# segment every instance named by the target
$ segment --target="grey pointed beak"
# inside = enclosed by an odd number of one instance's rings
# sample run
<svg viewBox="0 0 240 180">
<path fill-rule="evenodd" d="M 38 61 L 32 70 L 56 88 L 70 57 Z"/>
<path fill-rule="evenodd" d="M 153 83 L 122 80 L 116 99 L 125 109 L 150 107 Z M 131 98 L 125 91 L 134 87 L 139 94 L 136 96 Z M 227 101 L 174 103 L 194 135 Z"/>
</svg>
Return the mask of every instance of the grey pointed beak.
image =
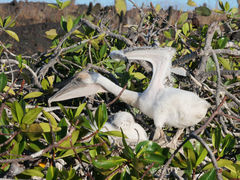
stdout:
<svg viewBox="0 0 240 180">
<path fill-rule="evenodd" d="M 51 104 L 52 102 L 61 101 L 62 101 L 75 98 L 81 97 L 80 93 L 78 93 L 85 89 L 87 85 L 83 83 L 77 83 L 76 80 L 72 80 L 71 82 L 66 85 L 56 93 L 50 98 L 49 97 L 48 103 Z"/>
<path fill-rule="evenodd" d="M 128 61 L 128 59 L 124 53 L 123 51 L 119 50 L 114 50 L 116 51 L 112 51 L 109 56 L 113 59 L 115 59 L 117 61 L 122 61 L 120 60 Z"/>
<path fill-rule="evenodd" d="M 53 102 L 62 101 L 75 98 L 83 97 L 91 95 L 98 93 L 106 92 L 106 91 L 103 87 L 98 84 L 94 83 L 89 84 L 85 83 L 78 78 L 75 78 L 71 81 L 50 98 L 49 99 L 48 101 L 49 105 Z"/>
</svg>

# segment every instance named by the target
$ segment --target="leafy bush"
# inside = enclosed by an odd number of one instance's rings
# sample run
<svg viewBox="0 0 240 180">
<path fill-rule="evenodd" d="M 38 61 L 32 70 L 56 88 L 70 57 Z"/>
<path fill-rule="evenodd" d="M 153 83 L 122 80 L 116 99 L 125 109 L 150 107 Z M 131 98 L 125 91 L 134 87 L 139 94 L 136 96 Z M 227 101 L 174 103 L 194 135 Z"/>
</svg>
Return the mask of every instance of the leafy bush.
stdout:
<svg viewBox="0 0 240 180">
<path fill-rule="evenodd" d="M 126 10 L 125 1 L 118 0 L 115 6 L 119 19 L 119 27 L 111 30 L 111 24 L 103 20 L 104 12 L 98 19 L 97 23 L 93 23 L 95 15 L 91 14 L 82 14 L 77 17 L 61 17 L 60 25 L 65 34 L 60 35 L 54 28 L 46 32 L 46 37 L 52 40 L 52 48 L 38 56 L 28 56 L 16 55 L 9 50 L 10 45 L 0 42 L 1 63 L 0 86 L 0 116 L 0 171 L 1 177 L 30 178 L 35 176 L 48 179 L 78 179 L 86 177 L 90 179 L 152 179 L 158 177 L 175 178 L 180 176 L 189 179 L 222 179 L 235 179 L 240 178 L 240 157 L 238 148 L 239 136 L 239 113 L 240 109 L 239 90 L 239 66 L 240 44 L 235 39 L 231 40 L 231 35 L 239 30 L 238 13 L 236 8 L 231 8 L 228 2 L 224 4 L 219 0 L 219 9 L 214 12 L 203 6 L 195 9 L 194 13 L 210 17 L 212 13 L 224 14 L 227 20 L 220 22 L 215 22 L 210 25 L 194 26 L 187 12 L 181 12 L 175 24 L 170 24 L 159 4 L 148 11 L 139 8 L 141 20 L 136 28 L 128 28 L 128 34 L 121 24 Z M 175 152 L 167 147 L 162 147 L 153 141 L 143 141 L 132 147 L 127 144 L 123 132 L 116 131 L 104 132 L 102 129 L 109 116 L 120 109 L 131 112 L 136 116 L 142 116 L 138 122 L 142 123 L 149 134 L 153 131 L 153 123 L 140 113 L 137 109 L 129 107 L 118 100 L 118 101 L 109 107 L 105 105 L 113 99 L 112 95 L 107 96 L 103 94 L 89 98 L 82 98 L 66 101 L 51 107 L 47 104 L 47 100 L 55 91 L 54 87 L 72 77 L 76 72 L 91 68 L 104 74 L 121 86 L 127 84 L 127 88 L 139 92 L 146 89 L 151 79 L 151 67 L 147 64 L 116 62 L 110 59 L 109 53 L 114 50 L 137 46 L 152 46 L 156 44 L 160 46 L 170 46 L 176 48 L 177 54 L 173 62 L 173 66 L 181 66 L 188 77 L 174 76 L 173 86 L 196 91 L 213 105 L 207 116 L 209 120 L 189 129 L 193 131 L 182 137 L 183 142 Z M 0 32 L 5 32 L 19 42 L 17 34 L 7 28 L 14 26 L 14 20 L 9 16 L 5 18 L 0 17 Z M 55 4 L 48 5 L 60 11 L 69 5 L 70 1 L 61 2 L 57 0 Z M 112 143 L 107 137 L 116 136 L 122 137 L 122 146 Z M 175 129 L 171 129 L 166 133 L 170 137 L 175 133 Z M 196 6 L 196 2 L 188 1 L 188 5 Z M 169 173 L 165 176 L 165 172 L 169 165 Z M 40 68 L 36 72 L 32 69 Z M 182 151 L 178 150 L 183 146 Z"/>
</svg>

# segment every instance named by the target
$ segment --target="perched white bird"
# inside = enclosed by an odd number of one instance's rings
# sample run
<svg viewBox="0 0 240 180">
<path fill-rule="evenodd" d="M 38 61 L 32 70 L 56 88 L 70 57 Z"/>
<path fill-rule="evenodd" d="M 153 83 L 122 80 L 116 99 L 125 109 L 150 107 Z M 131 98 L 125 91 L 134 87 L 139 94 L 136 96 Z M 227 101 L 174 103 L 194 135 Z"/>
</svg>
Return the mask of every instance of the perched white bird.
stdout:
<svg viewBox="0 0 240 180">
<path fill-rule="evenodd" d="M 143 127 L 136 123 L 133 117 L 130 113 L 120 111 L 115 114 L 112 121 L 110 121 L 106 122 L 104 126 L 104 127 L 100 130 L 104 132 L 111 131 L 121 131 L 122 128 L 123 134 L 127 136 L 126 141 L 129 145 L 135 145 L 140 142 L 143 141 L 148 140 L 147 134 Z M 109 139 L 116 142 L 119 144 L 121 144 L 122 140 L 122 138 L 120 137 L 111 136 L 111 139 Z"/>
<path fill-rule="evenodd" d="M 124 102 L 135 107 L 154 120 L 156 128 L 154 139 L 159 139 L 164 125 L 172 126 L 178 128 L 183 128 L 195 125 L 201 121 L 206 114 L 207 110 L 210 106 L 208 102 L 200 98 L 196 93 L 170 87 L 166 87 L 165 82 L 167 77 L 170 76 L 171 65 L 171 61 L 176 51 L 172 48 L 157 48 L 153 49 L 136 49 L 132 51 L 116 51 L 109 55 L 115 58 L 144 61 L 148 61 L 152 64 L 153 70 L 152 78 L 148 87 L 145 91 L 141 93 L 128 90 L 124 90 L 120 98 Z M 49 103 L 56 101 L 60 101 L 73 98 L 85 96 L 101 92 L 110 92 L 117 96 L 121 92 L 122 88 L 100 74 L 95 72 L 88 72 L 82 71 L 76 75 L 76 76 L 71 82 L 49 99 Z"/>
</svg>

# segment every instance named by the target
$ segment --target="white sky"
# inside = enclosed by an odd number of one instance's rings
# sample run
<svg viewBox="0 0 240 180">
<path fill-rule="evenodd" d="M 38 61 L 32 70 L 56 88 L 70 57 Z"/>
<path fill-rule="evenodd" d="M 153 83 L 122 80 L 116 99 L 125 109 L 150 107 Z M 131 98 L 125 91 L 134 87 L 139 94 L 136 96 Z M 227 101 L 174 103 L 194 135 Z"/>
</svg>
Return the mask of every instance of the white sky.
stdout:
<svg viewBox="0 0 240 180">
<path fill-rule="evenodd" d="M 160 4 L 161 7 L 166 8 L 170 6 L 170 5 L 178 9 L 186 10 L 189 9 L 195 9 L 190 7 L 187 4 L 187 0 L 132 0 L 137 3 L 140 7 L 144 1 L 144 6 L 148 6 L 150 3 L 151 1 L 154 5 L 159 4 Z M 112 5 L 114 4 L 114 0 L 76 0 L 76 3 L 79 4 L 89 4 L 89 2 L 97 3 L 101 3 L 103 6 L 108 5 Z M 214 9 L 215 9 L 218 3 L 218 0 L 194 0 L 194 2 L 196 2 L 198 6 L 203 5 L 201 4 L 206 3 L 209 8 Z M 231 8 L 234 7 L 238 7 L 237 0 L 228 0 L 229 3 Z M 57 1 L 53 0 L 28 0 L 30 3 L 30 1 L 35 2 L 43 2 L 54 3 Z M 0 0 L 0 4 L 1 3 L 11 2 L 13 0 Z M 128 7 L 129 10 L 132 7 L 130 2 L 127 0 L 126 0 Z M 221 0 L 225 3 L 227 1 L 225 0 Z M 24 1 L 26 0 L 22 0 L 20 1 Z M 62 0 L 64 1 L 66 0 Z"/>
</svg>

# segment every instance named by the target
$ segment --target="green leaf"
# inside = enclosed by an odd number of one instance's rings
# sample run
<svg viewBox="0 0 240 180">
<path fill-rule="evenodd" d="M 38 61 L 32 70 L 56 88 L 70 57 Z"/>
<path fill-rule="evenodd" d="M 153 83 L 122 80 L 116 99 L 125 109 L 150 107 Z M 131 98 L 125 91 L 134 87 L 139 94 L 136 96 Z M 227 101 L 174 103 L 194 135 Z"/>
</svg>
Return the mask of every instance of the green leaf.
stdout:
<svg viewBox="0 0 240 180">
<path fill-rule="evenodd" d="M 43 131 L 43 130 L 40 125 L 41 124 L 35 123 L 34 123 L 30 125 L 24 124 L 23 123 L 20 127 L 22 132 L 27 133 L 42 133 Z"/>
<path fill-rule="evenodd" d="M 94 39 L 90 41 L 92 46 L 97 50 L 99 50 L 99 43 L 98 45 L 99 41 L 96 39 Z"/>
<path fill-rule="evenodd" d="M 39 97 L 43 95 L 43 93 L 41 92 L 32 92 L 28 93 L 28 94 L 24 96 L 24 99 L 27 99 Z"/>
<path fill-rule="evenodd" d="M 121 11 L 122 12 L 124 16 L 127 10 L 126 0 L 125 2 L 125 0 L 115 0 L 115 8 L 118 15 L 121 15 Z"/>
<path fill-rule="evenodd" d="M 43 89 L 43 90 L 47 90 L 49 86 L 50 86 L 48 81 L 45 79 L 43 79 L 41 83 L 41 85 Z"/>
<path fill-rule="evenodd" d="M 100 55 L 99 53 L 101 60 L 104 56 L 104 54 L 105 56 L 107 51 L 107 47 L 106 43 L 104 43 L 101 48 L 100 51 Z"/>
<path fill-rule="evenodd" d="M 82 103 L 84 104 L 80 104 L 75 113 L 74 118 L 77 118 L 79 116 L 86 105 L 86 103 Z"/>
<path fill-rule="evenodd" d="M 183 24 L 182 28 L 184 35 L 188 35 L 187 34 L 189 31 L 189 24 L 187 22 Z"/>
<path fill-rule="evenodd" d="M 142 141 L 144 142 L 140 142 L 136 147 L 135 150 L 137 154 L 138 155 L 135 157 L 140 157 L 143 153 L 150 152 L 155 153 L 153 152 L 159 153 L 163 150 L 162 149 L 157 143 L 150 141 Z"/>
<path fill-rule="evenodd" d="M 219 5 L 224 12 L 225 9 L 223 3 L 221 0 L 219 0 Z"/>
<path fill-rule="evenodd" d="M 3 109 L 2 113 L 0 117 L 0 126 L 7 125 L 9 124 L 9 120 L 6 112 L 6 109 Z M 2 127 L 2 132 L 4 133 L 8 133 L 10 132 L 5 132 L 6 128 Z"/>
<path fill-rule="evenodd" d="M 67 30 L 68 32 L 72 30 L 71 29 L 73 28 L 73 21 L 71 17 L 69 17 L 67 23 Z"/>
<path fill-rule="evenodd" d="M 182 14 L 181 14 L 178 20 L 178 23 L 176 24 L 181 25 L 187 21 L 188 17 L 188 13 L 187 12 Z"/>
<path fill-rule="evenodd" d="M 240 165 L 239 164 L 235 164 L 233 163 L 232 165 L 228 165 L 224 166 L 224 167 L 229 170 L 227 171 L 231 173 L 229 174 L 224 173 L 223 175 L 226 176 L 227 175 L 229 179 L 235 178 L 239 178 L 240 176 Z"/>
<path fill-rule="evenodd" d="M 160 4 L 157 4 L 155 8 L 155 10 L 157 13 L 160 12 L 161 8 Z"/>
<path fill-rule="evenodd" d="M 164 31 L 164 36 L 169 39 L 173 38 L 171 37 L 171 33 L 168 31 Z"/>
<path fill-rule="evenodd" d="M 43 130 L 39 124 L 37 123 L 36 123 L 29 125 L 23 124 L 19 127 L 21 127 L 21 131 L 24 133 L 26 133 L 26 134 L 31 141 L 35 141 L 39 139 L 40 138 L 43 131 Z"/>
<path fill-rule="evenodd" d="M 43 132 L 50 132 L 51 131 L 49 123 L 39 123 L 40 127 L 42 128 Z M 52 126 L 52 131 L 55 132 L 62 130 L 61 129 L 61 127 Z"/>
<path fill-rule="evenodd" d="M 216 170 L 214 169 L 212 169 L 200 177 L 200 180 L 211 180 L 216 179 Z"/>
<path fill-rule="evenodd" d="M 215 9 L 214 12 L 222 14 L 224 14 L 224 11 L 217 9 Z"/>
<path fill-rule="evenodd" d="M 201 165 L 201 163 L 205 158 L 207 156 L 208 152 L 206 149 L 203 149 L 198 157 L 196 162 L 196 166 L 198 166 L 200 163 Z"/>
<path fill-rule="evenodd" d="M 171 40 L 173 41 L 169 41 L 167 44 L 168 47 L 171 47 L 175 41 L 176 40 Z"/>
<path fill-rule="evenodd" d="M 48 169 L 46 177 L 46 180 L 56 180 L 57 179 L 58 169 L 52 166 L 51 165 Z"/>
<path fill-rule="evenodd" d="M 60 0 L 56 0 L 56 2 L 60 7 L 62 4 L 62 2 Z"/>
<path fill-rule="evenodd" d="M 221 57 L 219 56 L 218 55 L 218 59 L 221 65 L 227 70 L 232 70 L 229 60 Z"/>
<path fill-rule="evenodd" d="M 13 147 L 10 152 L 11 156 L 10 154 L 10 159 L 15 159 L 17 154 L 18 156 L 19 154 L 19 142 L 17 142 L 14 138 L 11 142 L 12 147 Z"/>
<path fill-rule="evenodd" d="M 54 159 L 61 159 L 66 157 L 73 156 L 75 155 L 75 151 L 77 153 L 79 153 L 87 149 L 84 148 L 76 148 L 74 153 L 73 149 L 70 149 L 68 150 L 60 156 L 59 156 Z"/>
<path fill-rule="evenodd" d="M 222 157 L 222 156 L 228 154 L 226 153 L 231 152 L 235 144 L 235 140 L 234 137 L 229 134 L 227 134 L 223 140 L 222 143 L 222 150 L 219 156 Z"/>
<path fill-rule="evenodd" d="M 233 14 L 237 14 L 238 12 L 238 8 L 234 8 L 236 7 L 233 8 L 229 11 Z"/>
<path fill-rule="evenodd" d="M 95 119 L 98 129 L 101 129 L 105 123 L 108 119 L 108 116 L 106 106 L 107 105 L 103 104 L 99 106 L 95 114 Z"/>
<path fill-rule="evenodd" d="M 229 3 L 227 1 L 225 4 L 225 11 L 229 11 L 230 7 Z"/>
<path fill-rule="evenodd" d="M 62 15 L 61 18 L 60 24 L 62 29 L 66 32 L 67 32 L 67 23 L 64 17 Z"/>
<path fill-rule="evenodd" d="M 181 153 L 177 153 L 172 162 L 173 166 L 181 168 L 187 168 L 188 167 L 186 159 Z"/>
<path fill-rule="evenodd" d="M 8 92 L 10 94 L 14 96 L 15 94 L 14 90 L 10 87 L 9 86 L 5 86 L 3 90 L 4 92 Z"/>
<path fill-rule="evenodd" d="M 51 123 L 51 125 L 57 127 L 58 125 L 57 121 L 55 119 L 50 113 L 43 110 L 43 114 Z"/>
<path fill-rule="evenodd" d="M 12 115 L 14 120 L 20 124 L 21 124 L 23 116 L 24 113 L 22 108 L 20 104 L 16 101 L 13 103 L 13 105 L 11 109 Z"/>
<path fill-rule="evenodd" d="M 191 0 L 188 0 L 187 4 L 190 6 L 194 7 L 198 5 L 193 1 Z"/>
<path fill-rule="evenodd" d="M 19 38 L 17 34 L 14 32 L 10 30 L 5 30 L 5 32 L 17 41 L 19 42 Z"/>
<path fill-rule="evenodd" d="M 23 68 L 23 60 L 21 54 L 19 55 L 17 55 L 16 58 L 17 59 L 19 63 L 18 66 L 20 69 Z"/>
<path fill-rule="evenodd" d="M 74 20 L 73 25 L 74 28 L 79 22 L 83 16 L 84 15 L 80 15 Z"/>
<path fill-rule="evenodd" d="M 11 16 L 7 16 L 4 20 L 3 23 L 3 27 L 4 27 L 8 26 L 11 21 Z"/>
<path fill-rule="evenodd" d="M 7 84 L 7 77 L 4 73 L 3 71 L 0 75 L 0 92 L 2 92 L 4 88 Z"/>
<path fill-rule="evenodd" d="M 57 6 L 53 4 L 47 4 L 49 7 L 53 8 L 58 9 L 58 6 Z"/>
<path fill-rule="evenodd" d="M 79 130 L 75 130 L 72 134 L 72 136 L 67 138 L 66 140 L 62 142 L 59 146 L 63 147 L 72 147 L 76 142 L 78 138 L 79 134 Z M 72 146 L 71 145 L 70 140 L 71 138 Z M 62 150 L 64 149 L 60 149 L 58 150 Z"/>
<path fill-rule="evenodd" d="M 108 158 L 110 159 L 101 158 L 103 159 L 97 159 L 93 161 L 93 164 L 96 168 L 101 169 L 109 169 L 117 166 L 122 164 L 122 163 L 127 161 L 126 159 L 116 156 L 112 157 Z"/>
<path fill-rule="evenodd" d="M 214 131 L 214 133 L 212 135 L 212 140 L 214 148 L 218 151 L 219 151 L 221 139 L 221 130 L 218 126 Z"/>
<path fill-rule="evenodd" d="M 230 160 L 225 159 L 221 159 L 217 161 L 217 164 L 219 168 L 224 167 L 227 165 L 231 165 L 234 163 Z M 208 170 L 214 168 L 213 164 L 211 163 L 207 164 L 203 169 L 204 170 Z"/>
<path fill-rule="evenodd" d="M 211 10 L 208 8 L 204 6 L 199 7 L 195 8 L 196 14 L 200 15 L 201 16 L 210 16 L 211 14 Z"/>
<path fill-rule="evenodd" d="M 34 109 L 30 109 L 24 116 L 22 120 L 22 123 L 27 124 L 32 124 L 38 116 L 39 114 L 42 110 L 42 108 L 36 108 Z"/>
<path fill-rule="evenodd" d="M 3 21 L 1 17 L 0 18 L 0 26 L 3 27 Z"/>
<path fill-rule="evenodd" d="M 51 40 L 55 39 L 58 34 L 57 35 L 56 29 L 51 29 L 45 32 L 47 38 Z"/>
<path fill-rule="evenodd" d="M 103 134 L 111 136 L 122 137 L 122 133 L 119 131 L 109 131 L 105 132 L 101 132 L 100 134 Z M 126 137 L 126 136 L 125 135 L 125 137 Z"/>
<path fill-rule="evenodd" d="M 148 163 L 154 163 L 152 162 L 157 163 L 159 164 L 157 165 L 163 165 L 166 160 L 166 157 L 163 156 L 155 153 L 146 153 L 144 156 L 144 161 Z"/>
<path fill-rule="evenodd" d="M 187 150 L 188 160 L 191 161 L 191 165 L 194 167 L 195 167 L 196 161 L 196 156 L 194 150 L 193 150 L 189 148 L 187 148 Z"/>
<path fill-rule="evenodd" d="M 223 49 L 226 45 L 229 40 L 227 37 L 223 37 L 219 39 L 218 40 L 217 42 L 220 49 Z"/>
<path fill-rule="evenodd" d="M 126 142 L 124 134 L 122 130 L 122 127 L 121 129 L 122 136 L 122 140 L 124 147 L 123 154 L 127 157 L 129 158 L 127 159 L 133 159 L 135 155 L 131 147 L 128 146 Z"/>
<path fill-rule="evenodd" d="M 42 177 L 43 179 L 44 175 L 40 170 L 36 169 L 27 169 L 25 170 L 20 174 L 22 174 L 27 175 L 33 177 L 33 176 Z"/>
<path fill-rule="evenodd" d="M 87 129 L 92 130 L 94 129 L 92 127 L 89 120 L 84 116 L 80 116 L 80 118 L 82 122 L 82 126 Z"/>
<path fill-rule="evenodd" d="M 132 75 L 137 79 L 141 80 L 146 78 L 147 77 L 143 74 L 139 72 L 134 72 L 130 74 Z"/>
<path fill-rule="evenodd" d="M 71 48 L 66 51 L 65 52 L 65 53 L 76 52 L 85 46 L 85 43 L 83 43 L 75 47 Z"/>
<path fill-rule="evenodd" d="M 72 0 L 68 0 L 68 1 L 63 2 L 61 8 L 62 9 L 63 9 L 68 6 L 70 5 L 71 1 Z"/>
</svg>

